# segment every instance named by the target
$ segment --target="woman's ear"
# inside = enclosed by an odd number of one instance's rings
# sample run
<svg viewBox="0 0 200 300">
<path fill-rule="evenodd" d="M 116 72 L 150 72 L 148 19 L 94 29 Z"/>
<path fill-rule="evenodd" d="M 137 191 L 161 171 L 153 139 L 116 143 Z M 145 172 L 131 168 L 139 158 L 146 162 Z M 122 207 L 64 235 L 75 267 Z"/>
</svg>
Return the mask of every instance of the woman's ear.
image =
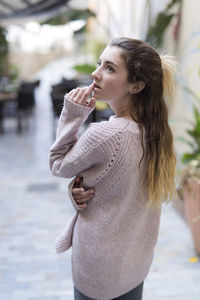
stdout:
<svg viewBox="0 0 200 300">
<path fill-rule="evenodd" d="M 133 94 L 137 94 L 143 90 L 145 86 L 145 83 L 142 81 L 138 81 L 136 82 L 132 84 L 131 83 L 130 89 L 130 93 Z"/>
</svg>

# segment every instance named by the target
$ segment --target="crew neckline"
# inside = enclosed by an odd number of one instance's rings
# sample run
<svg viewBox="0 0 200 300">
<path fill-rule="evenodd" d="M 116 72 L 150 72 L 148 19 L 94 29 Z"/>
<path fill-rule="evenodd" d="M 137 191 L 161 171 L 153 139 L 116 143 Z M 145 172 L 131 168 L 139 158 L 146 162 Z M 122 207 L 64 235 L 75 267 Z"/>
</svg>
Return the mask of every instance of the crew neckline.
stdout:
<svg viewBox="0 0 200 300">
<path fill-rule="evenodd" d="M 124 117 L 117 117 L 116 115 L 112 115 L 111 117 L 110 115 L 110 119 L 121 119 L 129 121 L 133 121 L 134 123 L 134 120 L 133 119 L 129 119 Z"/>
</svg>

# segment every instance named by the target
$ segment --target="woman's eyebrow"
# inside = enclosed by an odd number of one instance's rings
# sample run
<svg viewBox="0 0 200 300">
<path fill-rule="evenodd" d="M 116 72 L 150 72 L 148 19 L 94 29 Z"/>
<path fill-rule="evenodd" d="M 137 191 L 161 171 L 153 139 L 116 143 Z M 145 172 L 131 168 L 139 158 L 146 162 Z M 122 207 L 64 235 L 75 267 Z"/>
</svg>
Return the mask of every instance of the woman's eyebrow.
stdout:
<svg viewBox="0 0 200 300">
<path fill-rule="evenodd" d="M 105 61 L 106 64 L 111 64 L 115 66 L 117 68 L 119 68 L 116 64 L 111 61 Z M 98 60 L 101 62 L 101 59 Z"/>
<path fill-rule="evenodd" d="M 114 65 L 115 67 L 119 68 L 116 64 L 110 61 L 105 61 L 105 63 Z"/>
</svg>

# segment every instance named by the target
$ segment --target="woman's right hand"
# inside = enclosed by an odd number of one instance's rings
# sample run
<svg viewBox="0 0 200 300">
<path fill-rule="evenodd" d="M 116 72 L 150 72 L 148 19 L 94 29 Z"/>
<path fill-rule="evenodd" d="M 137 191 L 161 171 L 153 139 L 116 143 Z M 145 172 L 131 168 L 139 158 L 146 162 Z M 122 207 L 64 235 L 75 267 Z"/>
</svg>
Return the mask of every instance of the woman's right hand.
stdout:
<svg viewBox="0 0 200 300">
<path fill-rule="evenodd" d="M 66 93 L 66 98 L 67 98 L 71 101 L 78 104 L 83 106 L 87 106 L 93 108 L 95 107 L 96 99 L 93 97 L 91 98 L 89 102 L 88 101 L 89 96 L 92 92 L 94 88 L 94 83 L 93 83 L 88 86 L 80 88 L 79 86 L 78 88 L 71 90 L 67 95 Z"/>
<path fill-rule="evenodd" d="M 87 203 L 88 200 L 92 199 L 92 198 L 94 195 L 94 191 L 95 190 L 91 189 L 86 190 L 83 186 L 83 179 L 80 177 L 76 177 L 75 182 L 72 189 L 72 194 L 73 198 L 78 206 L 81 208 L 86 208 L 88 204 Z"/>
</svg>

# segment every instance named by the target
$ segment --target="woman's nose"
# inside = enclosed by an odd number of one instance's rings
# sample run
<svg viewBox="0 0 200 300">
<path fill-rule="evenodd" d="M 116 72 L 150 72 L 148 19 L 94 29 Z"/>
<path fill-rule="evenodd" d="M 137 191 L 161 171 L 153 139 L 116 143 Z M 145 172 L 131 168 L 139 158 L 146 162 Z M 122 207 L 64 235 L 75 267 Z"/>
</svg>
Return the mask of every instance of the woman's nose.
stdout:
<svg viewBox="0 0 200 300">
<path fill-rule="evenodd" d="M 100 75 L 99 68 L 97 68 L 92 74 L 92 76 L 95 80 L 95 78 L 99 80 L 100 79 Z"/>
</svg>

